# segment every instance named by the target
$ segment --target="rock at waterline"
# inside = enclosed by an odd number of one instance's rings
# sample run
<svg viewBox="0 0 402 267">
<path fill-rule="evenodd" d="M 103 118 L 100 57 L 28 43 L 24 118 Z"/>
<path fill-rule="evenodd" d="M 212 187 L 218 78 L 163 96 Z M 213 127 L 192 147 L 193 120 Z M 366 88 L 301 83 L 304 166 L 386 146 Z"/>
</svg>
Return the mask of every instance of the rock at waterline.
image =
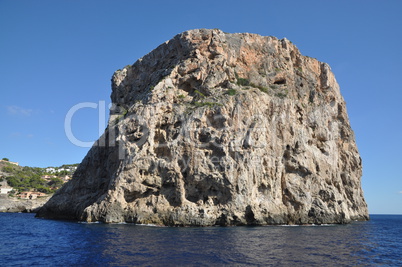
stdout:
<svg viewBox="0 0 402 267">
<path fill-rule="evenodd" d="M 198 29 L 181 33 L 163 44 L 133 64 L 115 72 L 112 78 L 112 106 L 108 126 L 103 135 L 87 154 L 71 181 L 63 186 L 38 212 L 39 217 L 88 221 L 119 222 L 181 226 L 343 223 L 368 219 L 368 211 L 361 187 L 362 165 L 339 86 L 329 66 L 315 59 L 301 55 L 297 47 L 288 40 L 249 34 L 230 34 L 217 30 Z"/>
<path fill-rule="evenodd" d="M 0 212 L 35 212 L 37 211 L 48 201 L 49 197 L 40 198 L 34 199 L 20 199 L 12 197 L 7 196 L 9 195 L 4 194 L 0 194 Z"/>
</svg>

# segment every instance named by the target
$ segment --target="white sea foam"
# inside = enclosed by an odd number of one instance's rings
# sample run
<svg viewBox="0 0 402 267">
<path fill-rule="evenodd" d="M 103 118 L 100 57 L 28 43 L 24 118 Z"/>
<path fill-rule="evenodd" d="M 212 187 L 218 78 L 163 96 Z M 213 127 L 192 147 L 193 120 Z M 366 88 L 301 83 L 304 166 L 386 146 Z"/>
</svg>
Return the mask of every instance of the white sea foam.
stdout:
<svg viewBox="0 0 402 267">
<path fill-rule="evenodd" d="M 79 221 L 77 222 L 80 224 L 99 224 L 103 222 L 97 221 L 93 222 Z"/>
<path fill-rule="evenodd" d="M 295 224 L 290 225 L 284 224 L 282 225 L 265 225 L 269 227 L 270 226 L 290 227 L 320 227 L 325 226 L 323 227 L 328 226 L 335 226 L 338 224 L 305 224 L 301 225 Z"/>
<path fill-rule="evenodd" d="M 153 224 L 136 224 L 134 225 L 139 226 L 154 227 L 166 227 L 164 226 Z"/>
</svg>

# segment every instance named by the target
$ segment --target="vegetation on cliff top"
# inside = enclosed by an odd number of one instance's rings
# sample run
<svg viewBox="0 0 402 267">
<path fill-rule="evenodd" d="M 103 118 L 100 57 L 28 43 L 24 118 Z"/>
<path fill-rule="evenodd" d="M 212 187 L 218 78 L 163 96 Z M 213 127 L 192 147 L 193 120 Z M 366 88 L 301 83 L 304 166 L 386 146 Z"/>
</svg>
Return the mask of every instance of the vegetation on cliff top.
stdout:
<svg viewBox="0 0 402 267">
<path fill-rule="evenodd" d="M 67 176 L 71 177 L 78 164 L 66 165 L 58 167 L 42 168 L 36 167 L 20 166 L 6 162 L 5 160 L 0 163 L 0 181 L 6 180 L 8 185 L 14 188 L 14 193 L 20 193 L 24 191 L 28 191 L 32 190 L 41 192 L 46 193 L 53 193 L 65 183 L 65 177 Z M 48 179 L 44 179 L 45 176 Z"/>
</svg>

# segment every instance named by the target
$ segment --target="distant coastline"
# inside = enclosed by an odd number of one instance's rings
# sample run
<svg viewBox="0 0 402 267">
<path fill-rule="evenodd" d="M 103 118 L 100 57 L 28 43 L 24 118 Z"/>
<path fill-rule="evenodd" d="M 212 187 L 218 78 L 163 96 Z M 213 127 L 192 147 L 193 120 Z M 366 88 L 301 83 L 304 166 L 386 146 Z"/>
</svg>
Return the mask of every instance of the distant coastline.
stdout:
<svg viewBox="0 0 402 267">
<path fill-rule="evenodd" d="M 18 162 L 13 162 L 6 158 L 2 158 L 0 161 L 0 212 L 35 212 L 47 202 L 53 194 L 56 191 L 64 184 L 70 180 L 78 166 L 78 164 L 66 164 L 59 167 L 50 167 L 44 168 L 24 166 L 20 166 Z"/>
</svg>

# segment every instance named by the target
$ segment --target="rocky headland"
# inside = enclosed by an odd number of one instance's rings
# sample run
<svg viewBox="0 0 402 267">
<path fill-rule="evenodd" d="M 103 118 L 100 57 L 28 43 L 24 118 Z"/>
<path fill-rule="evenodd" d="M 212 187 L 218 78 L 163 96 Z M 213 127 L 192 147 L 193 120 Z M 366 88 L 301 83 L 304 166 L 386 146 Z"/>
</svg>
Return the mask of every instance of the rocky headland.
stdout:
<svg viewBox="0 0 402 267">
<path fill-rule="evenodd" d="M 104 134 L 91 149 L 75 173 L 73 179 L 62 187 L 38 212 L 38 217 L 112 223 L 123 222 L 177 226 L 301 224 L 347 223 L 353 220 L 368 220 L 368 211 L 361 187 L 362 165 L 340 89 L 328 64 L 302 55 L 294 44 L 287 40 L 250 34 L 231 34 L 216 30 L 199 29 L 185 32 L 164 43 L 135 63 L 115 72 L 112 78 L 112 106 L 108 126 Z"/>
<path fill-rule="evenodd" d="M 38 211 L 49 199 L 50 197 L 39 198 L 31 200 L 29 199 L 20 199 L 13 197 L 11 197 L 5 194 L 0 194 L 0 212 L 23 212 L 34 213 Z"/>
</svg>

